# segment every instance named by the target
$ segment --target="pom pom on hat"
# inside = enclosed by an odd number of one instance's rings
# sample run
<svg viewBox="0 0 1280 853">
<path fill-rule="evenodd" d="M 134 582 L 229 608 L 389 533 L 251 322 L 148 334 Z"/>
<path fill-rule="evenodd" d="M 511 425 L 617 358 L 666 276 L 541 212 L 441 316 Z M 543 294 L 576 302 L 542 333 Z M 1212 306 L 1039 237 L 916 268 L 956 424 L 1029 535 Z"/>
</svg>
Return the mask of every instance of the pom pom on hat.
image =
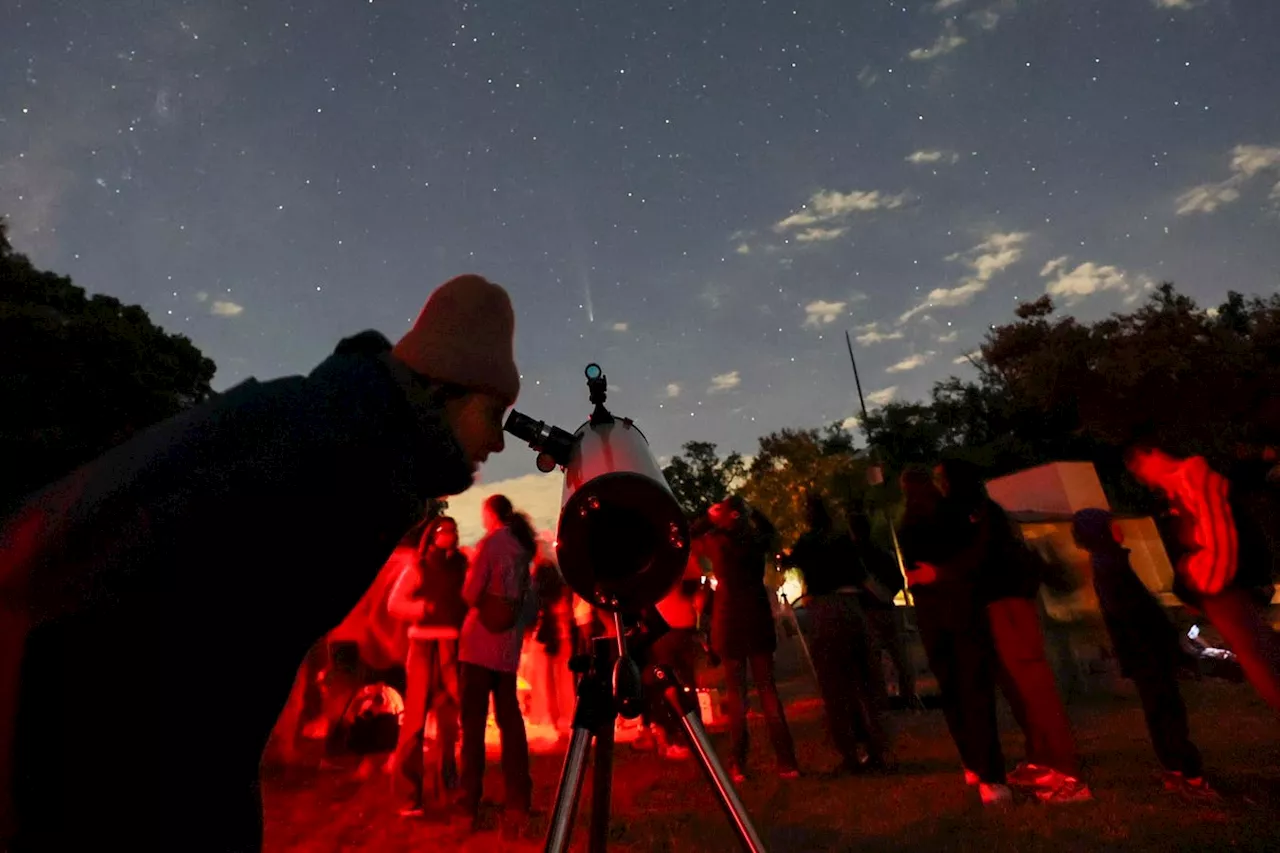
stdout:
<svg viewBox="0 0 1280 853">
<path fill-rule="evenodd" d="M 477 275 L 468 274 L 452 278 L 433 291 L 413 326 L 393 347 L 393 356 L 416 373 L 433 380 L 494 394 L 509 403 L 515 402 L 519 389 L 519 373 L 514 361 L 514 315 L 509 296 L 503 288 Z"/>
</svg>

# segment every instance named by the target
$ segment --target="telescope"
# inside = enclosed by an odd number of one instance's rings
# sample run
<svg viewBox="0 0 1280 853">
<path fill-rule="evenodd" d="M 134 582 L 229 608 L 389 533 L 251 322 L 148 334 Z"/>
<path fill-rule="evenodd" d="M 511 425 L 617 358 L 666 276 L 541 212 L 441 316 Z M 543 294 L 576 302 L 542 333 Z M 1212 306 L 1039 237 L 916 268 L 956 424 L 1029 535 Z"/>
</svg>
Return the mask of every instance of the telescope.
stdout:
<svg viewBox="0 0 1280 853">
<path fill-rule="evenodd" d="M 547 474 L 559 467 L 564 471 L 561 513 L 557 530 L 556 553 L 563 578 L 579 596 L 606 611 L 636 613 L 664 598 L 683 574 L 689 551 L 689 533 L 686 519 L 650 450 L 646 437 L 631 419 L 614 417 L 606 407 L 607 379 L 599 365 L 592 363 L 585 370 L 593 411 L 588 420 L 572 433 L 512 410 L 503 428 L 537 451 L 537 468 Z"/>
<path fill-rule="evenodd" d="M 681 684 L 670 667 L 649 663 L 643 677 L 627 646 L 639 658 L 668 628 L 655 606 L 682 578 L 690 550 L 689 529 L 682 510 L 651 453 L 645 436 L 630 418 L 617 418 L 606 409 L 607 379 L 597 363 L 584 369 L 593 410 L 588 420 L 572 433 L 512 410 L 503 428 L 537 452 L 537 468 L 547 474 L 560 467 L 565 474 L 555 548 L 562 576 L 578 596 L 613 615 L 614 637 L 596 639 L 591 654 L 573 657 L 569 666 L 579 677 L 573 726 L 544 848 L 547 853 L 567 853 L 590 750 L 595 745 L 588 853 L 604 853 L 608 844 L 615 717 L 639 717 L 645 690 L 661 695 L 681 725 L 743 848 L 750 853 L 764 853 L 764 847 L 703 726 L 696 694 L 691 686 Z"/>
</svg>

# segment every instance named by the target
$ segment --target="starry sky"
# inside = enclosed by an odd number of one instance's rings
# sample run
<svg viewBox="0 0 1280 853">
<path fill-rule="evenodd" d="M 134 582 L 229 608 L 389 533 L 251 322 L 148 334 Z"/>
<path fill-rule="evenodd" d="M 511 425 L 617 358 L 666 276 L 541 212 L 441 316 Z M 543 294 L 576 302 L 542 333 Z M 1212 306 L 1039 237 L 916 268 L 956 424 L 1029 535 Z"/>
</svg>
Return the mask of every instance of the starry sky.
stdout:
<svg viewBox="0 0 1280 853">
<path fill-rule="evenodd" d="M 611 378 L 613 410 L 637 419 L 661 458 L 696 438 L 749 453 L 767 431 L 844 421 L 858 412 L 843 334 L 852 332 L 869 404 L 923 397 L 936 379 L 973 370 L 962 358 L 1021 301 L 1046 293 L 1085 320 L 1123 309 L 1166 278 L 1208 305 L 1231 289 L 1272 294 L 1280 283 L 1280 8 L 1273 0 L 992 0 L 513 3 L 387 0 L 213 2 L 8 0 L 0 43 L 0 205 L 17 249 L 88 288 L 142 304 L 165 328 L 186 334 L 219 364 L 215 387 L 310 370 L 342 336 L 372 327 L 398 337 L 434 285 L 460 272 L 477 272 L 506 285 L 515 300 L 523 412 L 574 429 L 588 411 L 581 367 L 598 360 Z M 554 512 L 556 478 L 531 477 L 532 455 L 510 446 L 481 475 L 490 489 L 534 482 L 540 522 Z"/>
</svg>

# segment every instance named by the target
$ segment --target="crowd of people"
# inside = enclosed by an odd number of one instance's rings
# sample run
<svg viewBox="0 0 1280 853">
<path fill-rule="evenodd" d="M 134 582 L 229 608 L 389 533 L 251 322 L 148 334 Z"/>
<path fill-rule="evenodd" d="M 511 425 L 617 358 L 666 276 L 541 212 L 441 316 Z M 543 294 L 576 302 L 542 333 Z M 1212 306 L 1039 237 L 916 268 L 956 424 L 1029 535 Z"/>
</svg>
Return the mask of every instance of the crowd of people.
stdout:
<svg viewBox="0 0 1280 853">
<path fill-rule="evenodd" d="M 611 622 L 568 591 L 527 519 L 499 494 L 484 503 L 485 536 L 469 556 L 459 547 L 457 524 L 443 516 L 416 530 L 429 499 L 465 492 L 486 457 L 503 449 L 503 417 L 521 384 L 513 356 L 514 314 L 504 289 L 478 276 L 461 276 L 435 289 L 413 327 L 395 344 L 373 331 L 347 338 L 310 375 L 242 385 L 134 437 L 30 498 L 0 529 L 0 840 L 15 850 L 129 849 L 256 850 L 263 843 L 259 764 L 293 680 L 302 695 L 329 649 L 315 638 L 340 639 L 346 613 L 386 613 L 390 625 L 364 665 L 404 671 L 404 699 L 390 767 L 403 788 L 407 816 L 439 804 L 474 819 L 481 803 L 489 707 L 500 731 L 506 812 L 520 824 L 533 806 L 520 672 L 536 687 L 528 713 L 567 729 L 573 705 L 569 655 L 610 630 Z M 1036 563 L 972 466 L 948 459 L 931 471 L 908 470 L 900 477 L 906 510 L 899 531 L 906 586 L 966 779 L 989 805 L 1007 802 L 1019 784 L 1050 804 L 1090 800 L 1070 724 L 1045 654 Z M 767 517 L 733 496 L 694 520 L 689 565 L 656 609 L 671 628 L 645 655 L 691 683 L 702 650 L 723 664 L 729 722 L 729 769 L 737 782 L 748 775 L 747 675 L 760 698 L 778 776 L 792 779 L 802 772 L 773 672 L 777 635 L 765 567 L 779 542 Z M 838 530 L 822 500 L 811 498 L 808 529 L 784 556 L 807 580 L 812 658 L 842 772 L 892 772 L 898 767 L 885 709 L 881 652 L 895 658 L 903 696 L 914 695 L 913 668 L 904 661 L 898 565 L 872 545 L 867 518 L 852 514 Z M 1134 478 L 1165 495 L 1178 518 L 1177 591 L 1227 638 L 1257 694 L 1280 712 L 1280 646 L 1263 613 L 1272 577 L 1246 556 L 1230 485 L 1203 459 L 1138 440 L 1125 457 Z M 1091 554 L 1095 587 L 1121 663 L 1136 682 L 1167 787 L 1195 797 L 1210 797 L 1178 690 L 1176 636 L 1163 610 L 1132 572 L 1122 538 L 1106 511 L 1085 509 L 1074 518 L 1075 539 Z M 644 733 L 668 760 L 688 758 L 676 719 L 650 683 Z M 1001 689 L 1026 737 L 1026 759 L 1007 773 L 997 729 L 995 689 Z M 291 702 L 284 719 L 301 725 L 303 710 Z M 140 713 L 137 697 L 160 697 Z M 427 750 L 427 717 L 436 721 Z"/>
</svg>

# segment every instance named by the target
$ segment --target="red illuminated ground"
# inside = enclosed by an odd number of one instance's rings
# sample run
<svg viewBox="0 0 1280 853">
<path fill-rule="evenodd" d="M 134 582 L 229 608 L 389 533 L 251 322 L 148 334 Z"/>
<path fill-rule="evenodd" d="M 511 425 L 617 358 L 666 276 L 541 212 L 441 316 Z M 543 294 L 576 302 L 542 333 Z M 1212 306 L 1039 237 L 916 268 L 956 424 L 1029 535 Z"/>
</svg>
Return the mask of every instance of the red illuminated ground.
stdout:
<svg viewBox="0 0 1280 853">
<path fill-rule="evenodd" d="M 1071 709 L 1097 802 L 1051 808 L 1029 802 L 1002 813 L 984 813 L 962 784 L 940 713 L 896 714 L 902 771 L 892 778 L 823 779 L 819 774 L 837 761 L 826 744 L 817 703 L 801 695 L 803 681 L 789 685 L 791 716 L 806 777 L 786 783 L 767 774 L 768 747 L 760 720 L 753 720 L 753 757 L 757 774 L 743 786 L 744 798 L 771 851 L 1010 850 L 1014 851 L 1276 849 L 1280 838 L 1280 731 L 1273 716 L 1246 687 L 1216 682 L 1185 684 L 1195 735 L 1225 801 L 1222 808 L 1190 807 L 1162 792 L 1152 776 L 1157 767 L 1134 699 L 1082 699 Z M 544 810 L 525 841 L 504 841 L 496 830 L 467 837 L 463 824 L 443 825 L 397 818 L 388 777 L 377 774 L 362 783 L 347 771 L 304 771 L 265 778 L 268 851 L 338 852 L 538 850 L 560 766 L 560 753 L 534 755 L 535 802 Z M 693 763 L 672 765 L 620 745 L 615 780 L 613 851 L 737 850 L 721 812 Z M 488 797 L 501 798 L 501 774 L 493 761 L 486 776 Z M 1005 738 L 1011 760 L 1021 753 L 1017 737 Z M 585 849 L 584 832 L 578 833 L 574 847 Z M 585 827 L 585 804 L 578 821 Z"/>
</svg>

